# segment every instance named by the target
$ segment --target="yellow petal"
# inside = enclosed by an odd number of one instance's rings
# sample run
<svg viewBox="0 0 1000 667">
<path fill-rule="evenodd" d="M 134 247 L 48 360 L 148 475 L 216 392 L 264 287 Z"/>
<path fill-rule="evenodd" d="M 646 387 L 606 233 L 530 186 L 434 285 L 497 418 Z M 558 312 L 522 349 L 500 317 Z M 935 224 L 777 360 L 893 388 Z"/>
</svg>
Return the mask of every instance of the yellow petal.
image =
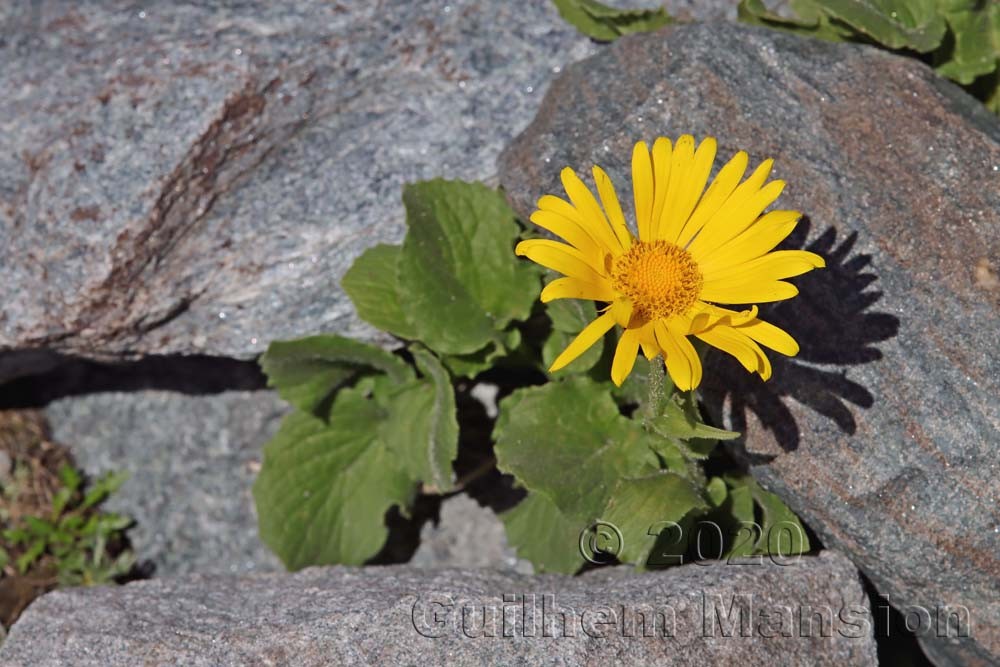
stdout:
<svg viewBox="0 0 1000 667">
<path fill-rule="evenodd" d="M 663 353 L 662 352 L 655 340 L 654 327 L 654 322 L 648 322 L 639 329 L 639 341 L 643 354 L 648 361 Z"/>
<path fill-rule="evenodd" d="M 592 266 L 581 252 L 571 246 L 555 241 L 547 239 L 531 239 L 519 243 L 515 248 L 515 253 L 519 256 L 524 256 L 541 265 L 568 276 L 591 282 L 600 282 L 605 280 L 600 269 Z"/>
<path fill-rule="evenodd" d="M 699 259 L 699 266 L 703 272 L 709 272 L 715 269 L 736 265 L 761 256 L 773 249 L 793 231 L 802 215 L 798 211 L 776 210 L 767 213 L 760 218 L 747 230 Z"/>
<path fill-rule="evenodd" d="M 679 234 L 677 238 L 677 244 L 685 248 L 704 225 L 725 203 L 737 187 L 746 169 L 749 157 L 747 153 L 740 151 L 728 162 L 722 167 Z"/>
<path fill-rule="evenodd" d="M 599 166 L 593 166 L 593 175 L 604 210 L 607 214 L 613 231 L 624 250 L 631 248 L 632 236 L 628 229 L 620 204 L 610 177 Z"/>
<path fill-rule="evenodd" d="M 738 304 L 765 303 L 784 300 L 793 297 L 798 294 L 798 289 L 790 283 L 779 281 L 766 282 L 721 286 L 715 285 L 710 288 L 707 284 L 703 287 L 700 298 L 706 301 L 727 304 Z"/>
<path fill-rule="evenodd" d="M 767 178 L 773 166 L 773 160 L 769 159 L 762 162 L 748 178 L 736 187 L 717 210 L 708 218 L 704 222 L 700 233 L 692 241 L 689 247 L 693 248 L 700 238 L 706 234 L 712 235 L 712 227 L 717 226 L 718 221 L 730 218 L 737 211 L 755 194 L 760 190 Z M 705 243 L 707 239 L 700 242 Z"/>
<path fill-rule="evenodd" d="M 553 362 L 548 371 L 553 373 L 563 368 L 587 350 L 610 330 L 614 325 L 614 319 L 607 313 L 599 316 L 584 328 L 581 332 Z"/>
<path fill-rule="evenodd" d="M 728 326 L 738 326 L 750 322 L 758 316 L 758 308 L 755 304 L 750 309 L 742 311 L 735 311 L 700 302 L 696 305 L 697 311 L 693 318 L 687 333 L 697 333 L 721 324 Z"/>
<path fill-rule="evenodd" d="M 750 372 L 759 372 L 767 363 L 768 376 L 770 367 L 762 350 L 747 336 L 730 327 L 719 326 L 695 335 L 702 341 L 733 356 Z M 764 358 L 763 363 L 760 357 Z"/>
<path fill-rule="evenodd" d="M 673 148 L 670 140 L 664 137 L 656 138 L 651 152 L 652 156 L 654 194 L 652 210 L 650 219 L 649 234 L 648 240 L 659 238 L 657 230 L 663 213 L 672 176 L 671 169 Z"/>
<path fill-rule="evenodd" d="M 609 311 L 616 323 L 625 328 L 629 325 L 633 312 L 633 306 L 631 301 L 626 297 L 619 297 L 612 302 Z"/>
<path fill-rule="evenodd" d="M 615 253 L 621 252 L 621 245 L 612 232 L 609 224 L 592 193 L 571 168 L 562 169 L 561 176 L 562 183 L 573 205 L 578 210 L 580 223 L 594 238 L 599 240 Z"/>
<path fill-rule="evenodd" d="M 538 200 L 537 204 L 538 210 L 554 213 L 563 217 L 577 225 L 594 240 L 604 253 L 612 253 L 613 246 L 608 245 L 607 238 L 610 234 L 602 235 L 598 232 L 599 228 L 591 230 L 591 225 L 586 223 L 581 213 L 575 208 L 573 204 L 553 195 L 545 195 Z"/>
<path fill-rule="evenodd" d="M 681 212 L 678 216 L 678 221 L 673 230 L 665 232 L 661 229 L 661 237 L 668 241 L 676 243 L 683 230 L 692 216 L 704 192 L 715 159 L 717 148 L 716 139 L 709 137 L 702 141 L 695 153 L 691 167 L 691 171 L 685 190 L 685 196 L 680 201 L 679 207 Z"/>
<path fill-rule="evenodd" d="M 697 354 L 687 337 L 673 326 L 669 326 L 662 321 L 658 321 L 655 325 L 655 334 L 657 342 L 664 351 L 667 370 L 678 389 L 682 391 L 688 391 L 696 387 L 700 384 L 702 373 L 702 366 Z"/>
<path fill-rule="evenodd" d="M 671 175 L 664 206 L 658 222 L 654 222 L 656 239 L 675 239 L 689 216 L 694 203 L 691 199 L 690 192 L 694 158 L 694 138 L 690 135 L 683 135 L 678 139 L 672 155 L 670 171 Z"/>
<path fill-rule="evenodd" d="M 689 251 L 698 259 L 705 256 L 728 241 L 734 238 L 753 224 L 765 209 L 779 197 L 785 185 L 784 181 L 779 180 L 771 182 L 744 198 L 740 198 L 739 188 L 718 213 L 707 222 L 699 235 L 691 243 Z"/>
<path fill-rule="evenodd" d="M 620 387 L 634 366 L 637 356 L 640 336 L 637 328 L 624 330 L 619 340 L 613 360 L 611 372 L 612 381 Z"/>
<path fill-rule="evenodd" d="M 654 189 L 653 174 L 649 151 L 645 142 L 637 142 L 634 148 L 632 159 L 632 170 L 633 192 L 636 218 L 638 235 L 640 240 L 650 240 L 650 221 L 652 212 Z"/>
<path fill-rule="evenodd" d="M 757 342 L 775 351 L 787 356 L 795 356 L 799 351 L 799 346 L 792 336 L 777 326 L 758 319 L 754 319 L 748 323 L 739 325 L 736 330 L 747 335 Z"/>
<path fill-rule="evenodd" d="M 737 265 L 723 268 L 708 270 L 703 269 L 704 287 L 720 288 L 785 279 L 803 274 L 817 268 L 825 267 L 825 260 L 817 254 L 802 250 L 782 250 L 773 252 Z"/>
<path fill-rule="evenodd" d="M 583 253 L 592 263 L 601 263 L 607 251 L 602 244 L 598 244 L 579 224 L 559 214 L 545 210 L 536 210 L 530 217 L 531 222 L 563 239 Z"/>
<path fill-rule="evenodd" d="M 543 304 L 554 300 L 567 298 L 576 299 L 584 299 L 598 301 L 612 301 L 616 295 L 607 281 L 597 282 L 568 277 L 564 277 L 551 281 L 541 292 L 540 299 Z"/>
</svg>

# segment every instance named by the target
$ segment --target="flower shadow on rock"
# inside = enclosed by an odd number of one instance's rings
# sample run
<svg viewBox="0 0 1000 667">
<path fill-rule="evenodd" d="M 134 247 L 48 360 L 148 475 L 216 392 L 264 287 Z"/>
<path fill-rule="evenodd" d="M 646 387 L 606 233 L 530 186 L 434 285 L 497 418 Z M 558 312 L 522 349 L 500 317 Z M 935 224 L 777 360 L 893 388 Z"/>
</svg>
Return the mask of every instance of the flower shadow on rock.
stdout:
<svg viewBox="0 0 1000 667">
<path fill-rule="evenodd" d="M 843 433 L 853 434 L 858 426 L 849 404 L 866 409 L 872 407 L 876 399 L 866 387 L 847 377 L 848 367 L 872 363 L 883 357 L 876 344 L 894 337 L 899 331 L 899 319 L 892 314 L 870 311 L 883 294 L 872 286 L 877 280 L 868 254 L 852 254 L 858 233 L 852 232 L 838 242 L 836 229 L 831 227 L 804 248 L 822 255 L 827 261 L 827 268 L 806 274 L 795 281 L 800 291 L 799 297 L 762 309 L 762 318 L 788 331 L 800 344 L 800 353 L 794 358 L 771 355 L 774 370 L 772 378 L 766 382 L 745 373 L 735 360 L 712 350 L 706 360 L 703 396 L 707 410 L 714 419 L 734 430 L 746 433 L 748 411 L 754 413 L 762 426 L 770 430 L 784 451 L 793 451 L 799 447 L 799 427 L 787 401 L 791 399 L 832 420 Z M 794 233 L 780 247 L 791 249 L 803 248 L 812 223 L 805 217 Z"/>
</svg>

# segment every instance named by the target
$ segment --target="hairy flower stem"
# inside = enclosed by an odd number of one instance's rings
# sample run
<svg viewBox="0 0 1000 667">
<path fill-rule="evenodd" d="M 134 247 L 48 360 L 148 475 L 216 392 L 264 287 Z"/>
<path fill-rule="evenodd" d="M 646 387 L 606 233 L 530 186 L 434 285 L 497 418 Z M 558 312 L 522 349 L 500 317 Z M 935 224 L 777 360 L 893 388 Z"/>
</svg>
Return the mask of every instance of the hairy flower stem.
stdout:
<svg viewBox="0 0 1000 667">
<path fill-rule="evenodd" d="M 663 397 L 664 389 L 664 380 L 665 374 L 664 363 L 661 357 L 657 356 L 649 361 L 649 371 L 647 375 L 647 386 L 648 392 L 646 405 L 644 407 L 645 419 L 647 423 L 660 415 L 660 408 Z"/>
</svg>

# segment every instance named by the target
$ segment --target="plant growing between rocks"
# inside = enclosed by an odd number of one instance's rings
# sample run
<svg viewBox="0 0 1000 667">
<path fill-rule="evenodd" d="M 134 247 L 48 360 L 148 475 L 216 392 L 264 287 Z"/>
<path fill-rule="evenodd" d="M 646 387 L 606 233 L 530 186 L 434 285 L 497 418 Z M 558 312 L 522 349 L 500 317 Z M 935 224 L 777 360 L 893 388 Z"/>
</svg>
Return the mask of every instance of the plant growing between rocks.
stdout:
<svg viewBox="0 0 1000 667">
<path fill-rule="evenodd" d="M 43 418 L 32 411 L 0 411 L 0 576 L 0 627 L 9 627 L 34 598 L 53 588 L 71 586 L 87 586 L 113 583 L 128 575 L 135 565 L 135 556 L 128 546 L 124 531 L 133 522 L 127 517 L 101 511 L 100 506 L 125 480 L 125 475 L 110 473 L 88 482 L 75 467 L 65 449 L 49 440 Z"/>
<path fill-rule="evenodd" d="M 1000 114 L 1000 4 L 989 0 L 791 0 L 787 2 L 770 0 L 739 0 L 738 18 L 745 23 L 835 42 L 850 42 L 874 45 L 922 60 L 943 76 L 959 84 L 985 104 L 992 112 Z M 563 18 L 594 40 L 606 42 L 631 33 L 653 31 L 673 22 L 664 9 L 620 9 L 607 6 L 593 0 L 552 0 Z"/>
<path fill-rule="evenodd" d="M 437 180 L 406 186 L 403 194 L 408 230 L 402 246 L 378 245 L 360 256 L 342 281 L 361 318 L 407 343 L 396 354 L 336 335 L 273 343 L 260 362 L 272 386 L 296 408 L 264 450 L 263 467 L 254 488 L 262 537 L 290 569 L 329 563 L 363 564 L 377 554 L 386 541 L 385 513 L 396 506 L 405 516 L 419 494 L 458 493 L 469 480 L 456 481 L 453 469 L 466 416 L 456 412 L 455 385 L 483 376 L 505 377 L 493 437 L 497 468 L 527 492 L 520 504 L 501 515 L 511 545 L 541 571 L 573 573 L 590 563 L 619 561 L 650 569 L 694 559 L 797 555 L 809 550 L 808 538 L 794 514 L 724 457 L 715 444 L 739 435 L 704 424 L 696 395 L 701 363 L 687 335 L 732 353 L 752 372 L 768 377 L 770 366 L 757 341 L 788 355 L 796 351 L 788 335 L 757 318 L 757 308 L 731 312 L 711 303 L 767 302 L 792 297 L 795 288 L 781 280 L 823 265 L 820 257 L 804 251 L 768 252 L 794 228 L 798 213 L 761 213 L 781 193 L 781 181 L 765 184 L 771 166 L 768 160 L 744 179 L 747 155 L 740 152 L 704 191 L 716 148 L 710 139 L 695 152 L 692 136 L 637 147 L 632 167 L 638 228 L 628 229 L 609 180 L 594 169 L 602 206 L 572 172 L 563 173 L 570 201 L 544 196 L 531 220 L 571 242 L 569 246 L 530 236 L 499 192 L 477 183 Z M 564 274 L 542 290 L 542 268 L 515 258 L 514 249 Z M 691 251 L 698 280 L 685 281 L 674 261 Z M 602 336 L 617 324 L 624 328 L 616 346 Z M 613 526 L 616 544 L 608 545 L 599 527 Z M 678 238 L 687 223 L 697 244 Z M 640 347 L 650 364 L 633 368 Z M 593 266 L 582 259 L 584 252 L 597 251 Z M 690 293 L 674 294 L 682 282 Z"/>
</svg>

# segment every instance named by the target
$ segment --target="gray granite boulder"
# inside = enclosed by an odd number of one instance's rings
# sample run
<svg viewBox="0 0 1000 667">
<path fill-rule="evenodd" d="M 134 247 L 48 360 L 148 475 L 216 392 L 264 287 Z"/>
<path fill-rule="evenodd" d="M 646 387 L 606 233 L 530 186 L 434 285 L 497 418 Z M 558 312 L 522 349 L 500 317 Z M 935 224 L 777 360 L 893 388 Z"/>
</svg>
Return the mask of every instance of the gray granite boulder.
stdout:
<svg viewBox="0 0 1000 667">
<path fill-rule="evenodd" d="M 856 571 L 845 557 L 832 551 L 790 565 L 690 565 L 647 575 L 606 569 L 579 577 L 523 576 L 486 570 L 417 570 L 406 567 L 364 568 L 313 568 L 294 574 L 182 577 L 139 582 L 116 588 L 75 589 L 53 592 L 37 600 L 16 623 L 0 652 L 2 664 L 15 666 L 173 664 L 200 665 L 293 664 L 302 665 L 468 665 L 615 664 L 630 665 L 791 664 L 865 666 L 876 664 L 871 613 Z"/>
<path fill-rule="evenodd" d="M 565 72 L 552 84 L 536 119 L 500 158 L 501 181 L 519 212 L 528 215 L 539 195 L 559 191 L 558 170 L 568 164 L 585 171 L 596 161 L 627 189 L 631 146 L 636 140 L 687 133 L 717 136 L 722 157 L 746 148 L 753 163 L 774 156 L 777 176 L 788 181 L 779 206 L 803 211 L 808 218 L 789 246 L 805 246 L 827 257 L 828 268 L 797 279 L 801 296 L 763 312 L 795 335 L 803 349 L 795 360 L 776 360 L 773 380 L 765 384 L 718 355 L 708 359 L 703 398 L 719 419 L 746 434 L 744 456 L 763 485 L 781 495 L 831 547 L 846 552 L 888 600 L 907 615 L 926 651 L 940 664 L 994 664 L 1000 661 L 1000 494 L 996 483 L 1000 453 L 1000 357 L 996 352 L 1000 314 L 1000 122 L 972 98 L 919 62 L 867 47 L 831 44 L 732 24 L 679 26 L 655 35 L 630 37 Z"/>
<path fill-rule="evenodd" d="M 277 4 L 263 1 L 140 3 L 110 0 L 23 2 L 0 6 L 0 255 L 6 294 L 0 318 L 0 352 L 47 348 L 88 357 L 119 358 L 151 353 L 201 353 L 247 359 L 263 351 L 269 341 L 326 331 L 372 339 L 377 334 L 357 319 L 338 282 L 356 255 L 377 242 L 398 242 L 403 234 L 401 184 L 435 176 L 490 178 L 499 149 L 529 121 L 553 71 L 597 48 L 562 20 L 549 2 L 511 3 L 501 0 L 453 0 L 332 3 L 322 0 Z"/>
<path fill-rule="evenodd" d="M 230 392 L 214 395 L 190 396 L 164 391 L 147 391 L 131 393 L 105 393 L 61 399 L 45 409 L 55 440 L 68 446 L 78 464 L 89 474 L 97 475 L 107 471 L 126 471 L 131 476 L 104 506 L 109 510 L 134 517 L 137 524 L 128 532 L 138 559 L 154 564 L 157 577 L 186 573 L 231 574 L 252 571 L 282 571 L 284 567 L 259 539 L 251 488 L 260 466 L 262 445 L 272 436 L 288 408 L 271 392 Z"/>
<path fill-rule="evenodd" d="M 426 522 L 422 527 L 419 546 L 408 563 L 416 567 L 431 568 L 449 567 L 462 568 L 486 568 L 530 573 L 534 570 L 529 562 L 518 558 L 515 552 L 507 543 L 505 527 L 492 509 L 482 506 L 468 495 L 460 494 L 445 498 L 441 503 L 437 522 Z"/>
</svg>

